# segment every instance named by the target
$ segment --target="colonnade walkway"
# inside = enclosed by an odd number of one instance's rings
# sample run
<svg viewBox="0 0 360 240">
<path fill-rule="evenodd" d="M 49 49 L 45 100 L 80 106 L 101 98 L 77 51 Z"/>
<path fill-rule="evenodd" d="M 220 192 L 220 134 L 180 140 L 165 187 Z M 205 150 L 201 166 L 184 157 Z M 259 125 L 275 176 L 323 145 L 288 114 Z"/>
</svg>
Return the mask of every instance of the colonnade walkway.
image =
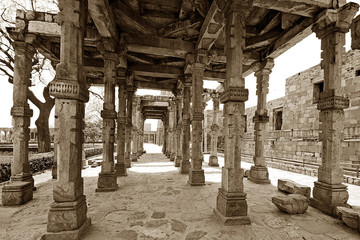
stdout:
<svg viewBox="0 0 360 240">
<path fill-rule="evenodd" d="M 206 162 L 208 155 L 204 157 L 205 161 L 203 165 L 205 172 L 206 186 L 192 187 L 187 184 L 188 176 L 179 174 L 173 163 L 161 153 L 151 153 L 151 150 L 159 150 L 157 145 L 144 145 L 147 151 L 128 171 L 128 177 L 118 177 L 119 190 L 112 192 L 95 193 L 100 167 L 83 170 L 85 193 L 87 197 L 88 215 L 91 219 L 92 225 L 83 238 L 87 240 L 138 239 L 206 239 L 210 240 L 250 239 L 257 240 L 290 239 L 309 240 L 342 239 L 346 240 L 359 239 L 359 234 L 346 226 L 338 220 L 328 216 L 311 207 L 302 215 L 290 215 L 280 212 L 271 202 L 271 197 L 283 194 L 273 185 L 258 185 L 244 179 L 244 185 L 249 209 L 248 214 L 251 220 L 251 225 L 232 226 L 224 227 L 216 219 L 213 214 L 217 195 L 221 180 L 221 167 L 208 167 Z M 48 206 L 52 203 L 52 182 L 50 172 L 34 176 L 37 188 L 33 200 L 23 205 L 14 207 L 0 207 L 0 239 L 22 240 L 31 239 L 40 239 L 42 234 L 46 232 Z M 289 178 L 299 180 L 295 175 L 308 179 L 310 177 L 269 168 L 270 178 L 273 184 L 277 182 L 276 178 Z M 352 192 L 360 192 L 360 187 L 353 185 L 350 189 L 351 202 L 360 203 L 360 197 Z M 245 168 L 249 167 L 247 163 L 242 163 Z M 224 159 L 219 157 L 221 165 Z"/>
</svg>

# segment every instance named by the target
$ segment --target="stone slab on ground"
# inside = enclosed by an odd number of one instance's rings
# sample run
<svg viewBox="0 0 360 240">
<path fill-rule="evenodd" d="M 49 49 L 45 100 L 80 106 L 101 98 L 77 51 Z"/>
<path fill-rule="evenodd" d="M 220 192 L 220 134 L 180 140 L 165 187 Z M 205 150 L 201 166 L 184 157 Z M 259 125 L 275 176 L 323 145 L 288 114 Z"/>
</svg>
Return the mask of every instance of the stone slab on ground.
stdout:
<svg viewBox="0 0 360 240">
<path fill-rule="evenodd" d="M 290 195 L 280 196 L 276 196 L 272 198 L 272 202 L 282 211 L 291 214 L 299 214 L 304 213 L 307 209 L 309 205 L 309 199 L 302 195 L 298 194 L 288 194 Z"/>
<path fill-rule="evenodd" d="M 343 207 L 337 207 L 338 213 L 339 211 L 339 216 L 344 223 L 351 228 L 356 230 L 360 231 L 360 209 L 354 209 Z"/>
<path fill-rule="evenodd" d="M 299 194 L 304 196 L 308 198 L 310 198 L 311 188 L 307 186 L 300 184 L 288 179 L 278 179 L 278 189 L 281 191 L 292 194 Z"/>
</svg>

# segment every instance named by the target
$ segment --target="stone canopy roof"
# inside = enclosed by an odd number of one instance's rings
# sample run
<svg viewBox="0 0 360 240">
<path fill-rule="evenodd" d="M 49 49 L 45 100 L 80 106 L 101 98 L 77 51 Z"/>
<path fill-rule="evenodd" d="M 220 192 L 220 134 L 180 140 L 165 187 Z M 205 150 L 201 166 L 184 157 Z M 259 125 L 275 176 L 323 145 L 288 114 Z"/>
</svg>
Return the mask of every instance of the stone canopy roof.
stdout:
<svg viewBox="0 0 360 240">
<path fill-rule="evenodd" d="M 135 87 L 140 88 L 176 91 L 179 79 L 183 78 L 184 74 L 191 73 L 191 66 L 194 61 L 194 54 L 197 49 L 207 49 L 207 64 L 203 79 L 224 82 L 226 75 L 225 37 L 224 30 L 225 22 L 224 15 L 226 0 L 129 0 L 88 0 L 88 6 L 89 14 L 85 34 L 85 57 L 84 61 L 88 84 L 95 85 L 103 84 L 104 61 L 101 52 L 104 47 L 112 46 L 120 54 L 126 54 L 127 71 L 134 76 Z M 243 78 L 252 72 L 252 63 L 270 58 L 275 58 L 311 34 L 314 23 L 322 17 L 327 9 L 337 9 L 345 4 L 346 0 L 253 0 L 251 8 L 246 9 L 245 44 L 244 49 Z M 36 48 L 55 64 L 59 62 L 60 56 L 60 27 L 57 23 L 57 14 L 26 12 L 18 10 L 16 27 L 8 30 L 12 34 L 20 32 L 27 33 Z M 113 40 L 113 44 L 103 43 L 104 38 Z M 240 4 L 245 1 L 233 1 Z"/>
</svg>

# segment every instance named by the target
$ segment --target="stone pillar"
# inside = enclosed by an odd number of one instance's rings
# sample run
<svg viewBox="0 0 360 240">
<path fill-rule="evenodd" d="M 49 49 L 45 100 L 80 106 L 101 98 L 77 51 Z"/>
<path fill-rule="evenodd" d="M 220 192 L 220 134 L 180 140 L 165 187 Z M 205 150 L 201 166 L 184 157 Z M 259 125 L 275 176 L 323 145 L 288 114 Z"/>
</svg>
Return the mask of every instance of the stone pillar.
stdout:
<svg viewBox="0 0 360 240">
<path fill-rule="evenodd" d="M 27 92 L 28 88 L 31 84 L 32 59 L 35 49 L 28 43 L 21 41 L 15 40 L 14 43 L 15 56 L 14 63 L 13 91 L 13 106 L 11 110 L 12 121 L 14 133 L 13 138 L 13 161 L 11 165 L 11 179 L 10 184 L 6 185 L 2 188 L 2 202 L 3 206 L 16 205 L 20 205 L 33 199 L 33 193 L 34 181 L 30 170 L 30 166 L 28 156 L 28 145 L 30 137 L 30 118 L 32 117 L 33 113 L 28 104 Z"/>
<path fill-rule="evenodd" d="M 250 224 L 250 220 L 247 214 L 247 210 L 246 193 L 244 193 L 243 181 L 244 171 L 241 167 L 241 140 L 244 133 L 245 123 L 244 119 L 245 107 L 245 102 L 248 98 L 248 91 L 245 87 L 245 79 L 242 78 L 243 72 L 243 50 L 245 46 L 245 27 L 246 14 L 251 7 L 250 1 L 241 1 L 237 0 L 228 2 L 224 10 L 225 19 L 226 61 L 226 77 L 224 93 L 221 95 L 220 100 L 224 105 L 224 134 L 225 141 L 224 145 L 225 161 L 222 171 L 222 179 L 221 186 L 218 193 L 216 206 L 214 212 L 219 221 L 226 225 Z"/>
<path fill-rule="evenodd" d="M 130 157 L 131 153 L 131 141 L 132 135 L 131 137 L 132 131 L 132 114 L 133 104 L 134 88 L 132 84 L 132 75 L 127 78 L 128 83 L 126 88 L 127 92 L 127 107 L 126 116 L 127 120 L 126 125 L 126 139 L 125 162 L 126 168 L 130 168 L 131 166 L 131 161 Z"/>
<path fill-rule="evenodd" d="M 220 105 L 219 101 L 219 97 L 218 93 L 215 93 L 215 92 L 211 94 L 211 96 L 213 100 L 213 119 L 211 129 L 211 145 L 210 156 L 208 165 L 210 166 L 219 167 L 217 154 L 218 150 L 217 148 L 218 138 L 218 129 L 219 131 L 218 119 L 219 105 Z"/>
<path fill-rule="evenodd" d="M 163 146 L 162 150 L 163 154 L 167 156 L 167 151 L 168 145 L 166 144 L 168 144 L 167 140 L 168 130 L 167 123 L 168 119 L 167 121 L 167 114 L 168 116 L 167 112 L 165 117 L 163 117 L 163 126 L 164 130 L 163 135 L 164 133 L 163 140 Z"/>
<path fill-rule="evenodd" d="M 105 85 L 103 110 L 101 112 L 101 116 L 103 119 L 102 140 L 103 144 L 103 158 L 101 168 L 101 172 L 99 173 L 98 184 L 97 192 L 110 191 L 114 191 L 118 188 L 116 174 L 115 176 L 114 153 L 115 131 L 115 120 L 117 116 L 115 109 L 115 88 L 117 69 L 117 61 L 118 55 L 112 52 L 106 52 L 103 54 L 104 62 L 104 81 Z M 109 45 L 116 44 L 116 41 L 112 42 L 111 40 L 107 41 L 104 40 L 104 46 L 109 48 Z"/>
<path fill-rule="evenodd" d="M 83 178 L 81 177 L 82 161 L 82 146 L 84 139 L 84 120 L 85 104 L 88 100 L 88 91 L 86 87 L 86 82 L 85 73 L 83 67 L 83 47 L 86 17 L 86 1 L 81 1 L 59 0 L 59 6 L 60 12 L 58 15 L 58 22 L 61 27 L 60 62 L 56 68 L 56 77 L 50 84 L 50 94 L 56 98 L 55 103 L 55 125 L 58 129 L 58 151 L 57 155 L 58 167 L 58 177 L 53 186 L 53 195 L 54 201 L 50 206 L 50 210 L 48 214 L 47 233 L 43 238 L 46 239 L 78 239 L 90 224 L 90 220 L 87 216 L 87 207 L 86 200 L 83 189 Z"/>
<path fill-rule="evenodd" d="M 58 143 L 56 130 L 55 129 L 54 144 L 54 155 L 53 159 L 52 174 L 52 179 L 57 179 L 57 159 L 58 149 L 57 149 L 58 147 Z M 56 126 L 55 127 L 56 129 Z"/>
<path fill-rule="evenodd" d="M 176 132 L 177 144 L 176 146 L 177 150 L 177 154 L 175 162 L 175 167 L 180 167 L 182 160 L 182 101 L 183 103 L 182 89 L 178 89 L 178 92 L 176 97 L 176 101 L 177 119 Z"/>
<path fill-rule="evenodd" d="M 328 10 L 318 22 L 314 25 L 313 30 L 321 41 L 322 56 L 321 67 L 324 71 L 324 91 L 320 94 L 320 98 L 317 107 L 320 112 L 319 116 L 322 146 L 322 163 L 318 170 L 318 181 L 314 182 L 313 196 L 310 200 L 310 205 L 330 215 L 337 216 L 336 206 L 345 206 L 348 199 L 347 185 L 342 184 L 343 178 L 343 172 L 340 166 L 341 158 L 341 143 L 343 138 L 344 120 L 344 109 L 349 106 L 349 99 L 345 98 L 341 86 L 342 58 L 345 51 L 344 47 L 345 43 L 345 34 L 348 30 L 352 20 L 359 7 L 357 4 L 350 3 L 337 10 Z"/>
<path fill-rule="evenodd" d="M 205 185 L 205 178 L 204 171 L 202 168 L 202 164 L 203 158 L 201 142 L 202 142 L 202 132 L 203 134 L 202 122 L 204 118 L 203 109 L 202 99 L 203 89 L 203 79 L 205 67 L 207 60 L 207 51 L 203 49 L 197 49 L 195 56 L 195 61 L 192 66 L 192 154 L 191 167 L 189 173 L 189 184 L 192 186 L 201 185 Z"/>
<path fill-rule="evenodd" d="M 133 124 L 132 131 L 132 148 L 131 161 L 133 162 L 137 162 L 138 154 L 139 137 L 138 130 L 139 114 L 138 109 L 139 111 L 140 105 L 139 107 L 140 101 L 141 100 L 137 97 L 134 97 L 133 105 L 132 120 L 132 126 Z"/>
<path fill-rule="evenodd" d="M 257 81 L 257 97 L 258 95 L 257 108 L 253 119 L 254 125 L 254 135 L 255 147 L 254 166 L 251 167 L 250 172 L 248 179 L 253 182 L 257 183 L 266 184 L 270 183 L 269 177 L 268 170 L 265 163 L 264 146 L 266 142 L 266 126 L 269 121 L 269 118 L 267 113 L 266 102 L 267 95 L 269 91 L 269 76 L 274 65 L 274 59 L 267 59 L 266 61 L 260 62 L 255 63 L 253 67 Z"/>
<path fill-rule="evenodd" d="M 188 174 L 190 169 L 190 146 L 189 148 L 190 140 L 190 111 L 191 91 L 190 93 L 192 81 L 191 80 L 191 75 L 189 74 L 185 76 L 185 80 L 183 94 L 183 117 L 182 121 L 183 129 L 182 127 L 183 132 L 182 137 L 182 160 L 180 166 L 180 173 L 183 174 Z"/>
<path fill-rule="evenodd" d="M 138 128 L 139 134 L 138 132 L 139 136 L 138 157 L 139 157 L 143 154 L 144 150 L 143 144 L 144 144 L 143 140 L 144 132 L 144 121 L 141 109 L 141 105 L 140 104 L 139 115 L 139 119 L 140 117 Z"/>
<path fill-rule="evenodd" d="M 174 161 L 176 156 L 175 138 L 176 130 L 174 126 L 175 126 L 175 117 L 176 105 L 174 100 L 170 100 L 170 105 L 168 109 L 169 113 L 169 134 L 169 145 L 170 161 Z"/>
<path fill-rule="evenodd" d="M 116 175 L 119 176 L 127 176 L 127 173 L 125 163 L 125 155 L 126 133 L 126 68 L 123 67 L 118 70 L 118 108 L 117 131 L 117 161 L 115 165 Z M 127 59 L 123 55 L 122 58 Z"/>
<path fill-rule="evenodd" d="M 208 123 L 207 118 L 207 114 L 206 109 L 207 103 L 205 99 L 203 99 L 203 111 L 204 115 L 203 126 L 203 136 L 202 140 L 203 148 L 203 153 L 208 153 L 207 138 L 207 127 Z M 204 162 L 204 159 L 203 160 Z"/>
</svg>

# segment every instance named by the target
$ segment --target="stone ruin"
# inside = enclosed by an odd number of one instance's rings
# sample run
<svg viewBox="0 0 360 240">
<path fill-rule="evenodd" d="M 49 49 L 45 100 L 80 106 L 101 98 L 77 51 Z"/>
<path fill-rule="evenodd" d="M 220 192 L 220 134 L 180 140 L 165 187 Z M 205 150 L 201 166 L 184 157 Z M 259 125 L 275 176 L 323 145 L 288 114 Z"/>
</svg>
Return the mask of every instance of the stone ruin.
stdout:
<svg viewBox="0 0 360 240">
<path fill-rule="evenodd" d="M 131 167 L 131 132 L 141 130 L 145 118 L 156 118 L 164 121 L 164 153 L 179 166 L 179 173 L 190 175 L 188 181 L 191 186 L 201 186 L 206 183 L 202 166 L 203 98 L 203 80 L 223 82 L 223 90 L 212 94 L 216 113 L 220 101 L 224 106 L 224 143 L 225 165 L 222 169 L 222 182 L 218 194 L 214 213 L 221 224 L 251 224 L 247 210 L 246 194 L 243 189 L 243 170 L 241 166 L 241 148 L 245 125 L 244 114 L 248 94 L 244 78 L 254 72 L 257 79 L 257 91 L 258 103 L 253 121 L 255 148 L 254 164 L 249 173 L 249 180 L 261 184 L 269 184 L 269 176 L 264 157 L 265 127 L 270 118 L 266 108 L 269 79 L 275 58 L 314 32 L 321 41 L 322 57 L 321 66 L 324 72 L 324 91 L 320 94 L 318 104 L 322 149 L 321 164 L 309 204 L 330 215 L 336 215 L 337 206 L 345 206 L 348 198 L 347 187 L 342 183 L 343 173 L 340 165 L 344 110 L 349 107 L 349 100 L 343 96 L 341 89 L 341 72 L 346 34 L 360 5 L 343 0 L 265 0 L 212 0 L 139 1 L 117 0 L 59 0 L 60 13 L 56 14 L 17 10 L 15 28 L 8 28 L 8 32 L 14 41 L 15 56 L 14 87 L 14 103 L 11 111 L 13 126 L 14 159 L 10 184 L 3 187 L 3 205 L 11 201 L 21 205 L 33 198 L 33 178 L 29 170 L 28 149 L 30 119 L 32 112 L 27 102 L 27 89 L 30 84 L 31 59 L 35 51 L 39 51 L 56 66 L 56 77 L 50 84 L 50 94 L 56 98 L 55 115 L 55 154 L 57 158 L 57 180 L 54 185 L 53 196 L 54 201 L 50 206 L 46 233 L 43 239 L 76 239 L 90 226 L 81 174 L 84 119 L 84 105 L 88 100 L 88 86 L 103 86 L 105 90 L 104 104 L 101 114 L 103 121 L 103 159 L 97 191 L 115 191 L 117 187 L 117 176 L 127 176 L 126 168 Z M 167 106 L 151 105 L 146 97 L 139 101 L 134 94 L 137 89 L 145 89 L 169 90 L 176 97 L 166 100 Z M 216 137 L 218 126 L 214 122 L 211 165 L 216 166 Z M 359 18 L 353 25 L 353 48 L 359 48 Z M 136 153 L 140 150 L 142 139 L 133 139 Z M 115 87 L 118 87 L 119 108 L 115 110 Z M 114 145 L 116 141 L 117 163 L 114 162 Z M 190 133 L 192 144 L 191 157 L 189 149 Z M 154 103 L 163 101 L 156 96 Z"/>
</svg>

